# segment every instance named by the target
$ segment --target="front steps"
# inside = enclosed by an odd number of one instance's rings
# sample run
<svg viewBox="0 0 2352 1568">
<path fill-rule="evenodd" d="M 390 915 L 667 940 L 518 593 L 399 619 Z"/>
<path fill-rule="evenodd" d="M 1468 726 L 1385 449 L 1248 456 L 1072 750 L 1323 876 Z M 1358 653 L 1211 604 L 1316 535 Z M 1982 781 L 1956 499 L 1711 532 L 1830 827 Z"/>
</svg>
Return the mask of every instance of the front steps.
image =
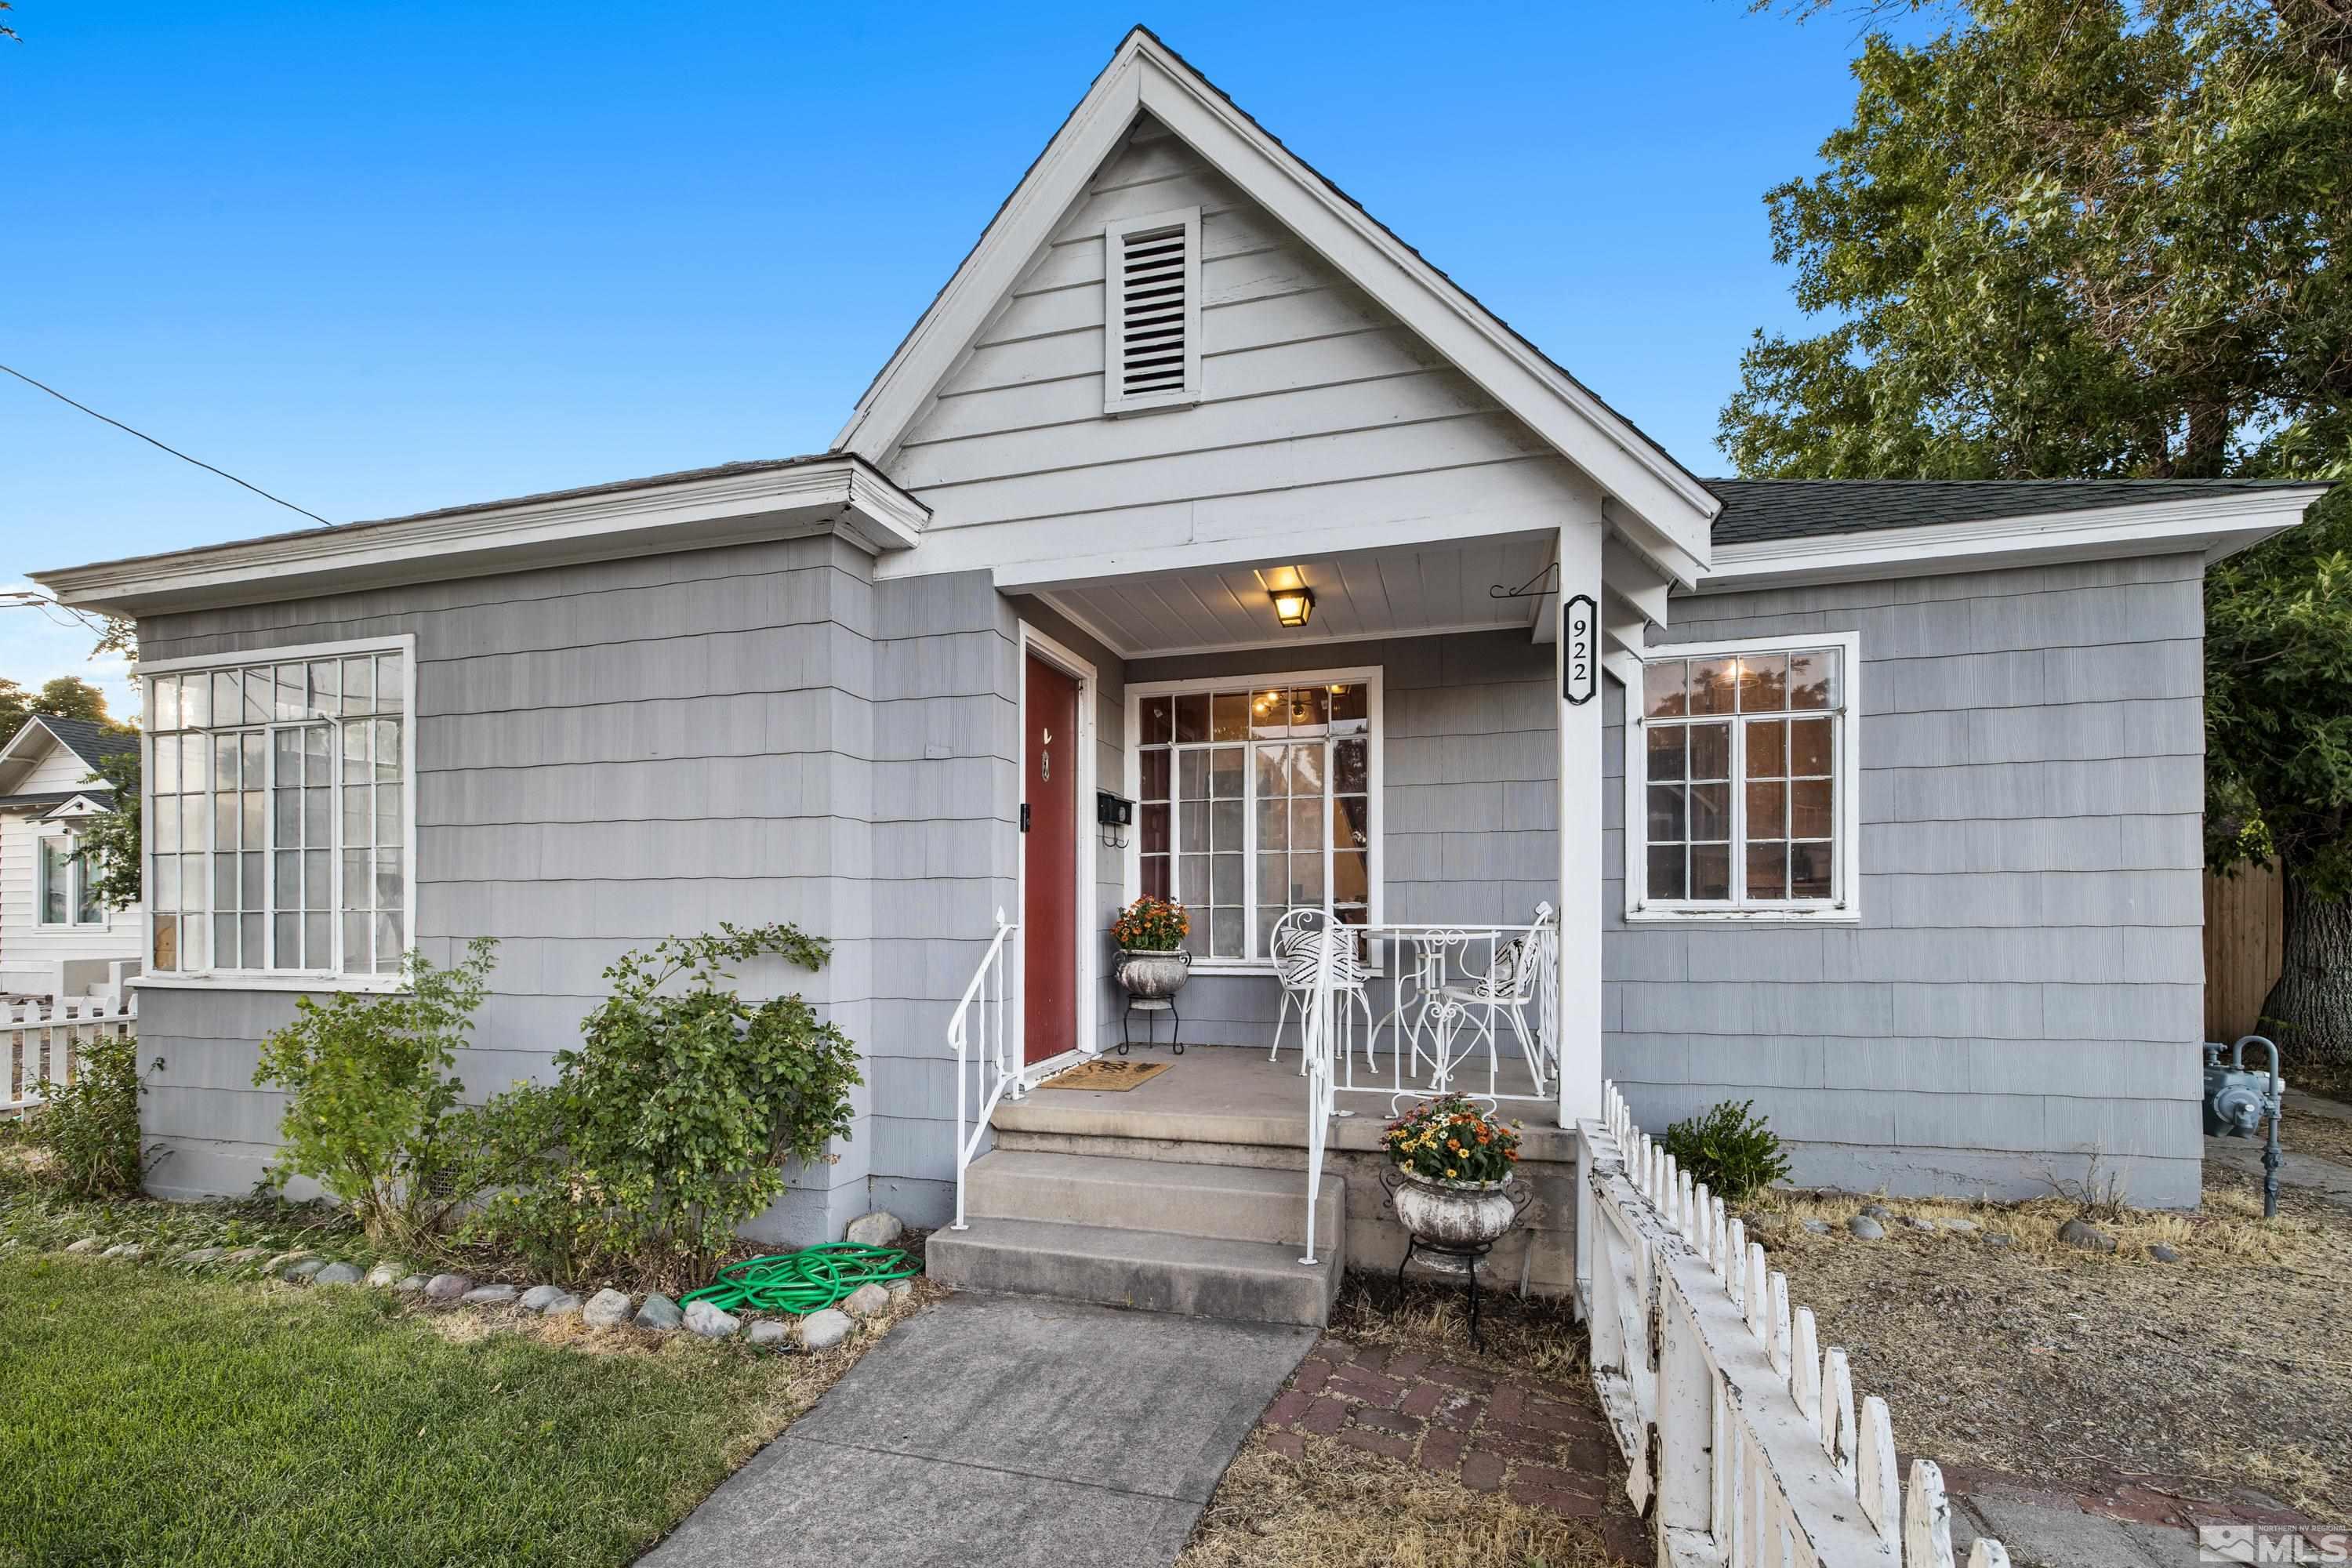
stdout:
<svg viewBox="0 0 2352 1568">
<path fill-rule="evenodd" d="M 1304 1171 L 1259 1168 L 1051 1149 L 1000 1147 L 970 1166 L 967 1175 L 968 1229 L 935 1231 L 929 1240 L 927 1271 L 950 1287 L 1045 1297 L 1232 1320 L 1322 1326 L 1338 1299 L 1345 1246 L 1345 1181 L 1327 1173 L 1317 1214 L 1316 1265 L 1302 1265 L 1306 1213 Z"/>
</svg>

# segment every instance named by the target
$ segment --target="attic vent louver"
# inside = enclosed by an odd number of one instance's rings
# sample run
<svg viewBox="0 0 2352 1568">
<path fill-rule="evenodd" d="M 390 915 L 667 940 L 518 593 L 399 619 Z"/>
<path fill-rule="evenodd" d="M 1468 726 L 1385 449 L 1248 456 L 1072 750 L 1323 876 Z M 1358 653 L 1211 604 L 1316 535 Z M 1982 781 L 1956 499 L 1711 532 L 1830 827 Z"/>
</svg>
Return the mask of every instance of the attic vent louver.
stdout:
<svg viewBox="0 0 2352 1568">
<path fill-rule="evenodd" d="M 1199 395 L 1200 257 L 1198 208 L 1114 221 L 1106 226 L 1106 413 L 1114 413 L 1196 401 Z"/>
</svg>

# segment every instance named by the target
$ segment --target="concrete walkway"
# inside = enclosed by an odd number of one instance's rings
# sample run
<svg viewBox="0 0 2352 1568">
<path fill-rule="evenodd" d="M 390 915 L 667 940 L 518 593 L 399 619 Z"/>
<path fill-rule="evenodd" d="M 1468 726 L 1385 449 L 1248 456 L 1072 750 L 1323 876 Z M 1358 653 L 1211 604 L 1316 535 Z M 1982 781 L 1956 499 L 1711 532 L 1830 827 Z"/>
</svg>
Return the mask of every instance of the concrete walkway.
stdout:
<svg viewBox="0 0 2352 1568">
<path fill-rule="evenodd" d="M 1234 1452 L 1316 1338 L 1312 1329 L 1155 1315 L 1053 1301 L 960 1293 L 898 1325 L 799 1421 L 724 1484 L 641 1563 L 644 1568 L 890 1568 L 896 1565 L 1170 1564 Z"/>
</svg>

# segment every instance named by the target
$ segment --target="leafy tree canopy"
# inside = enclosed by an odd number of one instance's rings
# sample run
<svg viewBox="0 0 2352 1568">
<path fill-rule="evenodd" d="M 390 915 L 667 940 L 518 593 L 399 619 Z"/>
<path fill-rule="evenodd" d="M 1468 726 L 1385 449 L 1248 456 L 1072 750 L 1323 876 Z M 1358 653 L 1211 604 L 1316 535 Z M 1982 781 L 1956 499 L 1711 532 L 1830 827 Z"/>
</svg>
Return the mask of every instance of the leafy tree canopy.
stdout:
<svg viewBox="0 0 2352 1568">
<path fill-rule="evenodd" d="M 118 729 L 124 728 L 110 716 L 102 691 L 79 677 L 60 676 L 47 681 L 37 693 L 27 693 L 17 681 L 0 677 L 0 744 L 5 744 L 31 715 L 39 715 L 87 720 Z"/>
</svg>

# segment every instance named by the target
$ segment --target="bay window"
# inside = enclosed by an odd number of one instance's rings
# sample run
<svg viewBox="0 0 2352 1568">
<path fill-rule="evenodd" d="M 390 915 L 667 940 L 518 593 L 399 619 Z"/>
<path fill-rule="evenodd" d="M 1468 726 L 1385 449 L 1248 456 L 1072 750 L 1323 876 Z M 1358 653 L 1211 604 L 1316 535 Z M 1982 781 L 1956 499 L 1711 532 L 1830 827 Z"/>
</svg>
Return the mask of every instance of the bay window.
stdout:
<svg viewBox="0 0 2352 1568">
<path fill-rule="evenodd" d="M 1199 960 L 1233 963 L 1264 962 L 1275 923 L 1292 908 L 1329 906 L 1340 921 L 1360 925 L 1371 920 L 1377 900 L 1378 671 L 1348 671 L 1144 685 L 1130 688 L 1140 891 L 1181 902 L 1191 918 L 1187 945 Z"/>
<path fill-rule="evenodd" d="M 1853 688 L 1857 653 L 1852 634 L 1659 648 L 1643 657 L 1640 689 L 1627 692 L 1627 880 L 1628 917 L 1729 916 L 1853 918 L 1855 850 Z"/>
<path fill-rule="evenodd" d="M 145 773 L 151 971 L 167 974 L 390 975 L 398 972 L 409 937 L 412 824 L 411 638 L 259 652 L 215 660 L 185 660 L 146 666 L 150 758 Z"/>
</svg>

